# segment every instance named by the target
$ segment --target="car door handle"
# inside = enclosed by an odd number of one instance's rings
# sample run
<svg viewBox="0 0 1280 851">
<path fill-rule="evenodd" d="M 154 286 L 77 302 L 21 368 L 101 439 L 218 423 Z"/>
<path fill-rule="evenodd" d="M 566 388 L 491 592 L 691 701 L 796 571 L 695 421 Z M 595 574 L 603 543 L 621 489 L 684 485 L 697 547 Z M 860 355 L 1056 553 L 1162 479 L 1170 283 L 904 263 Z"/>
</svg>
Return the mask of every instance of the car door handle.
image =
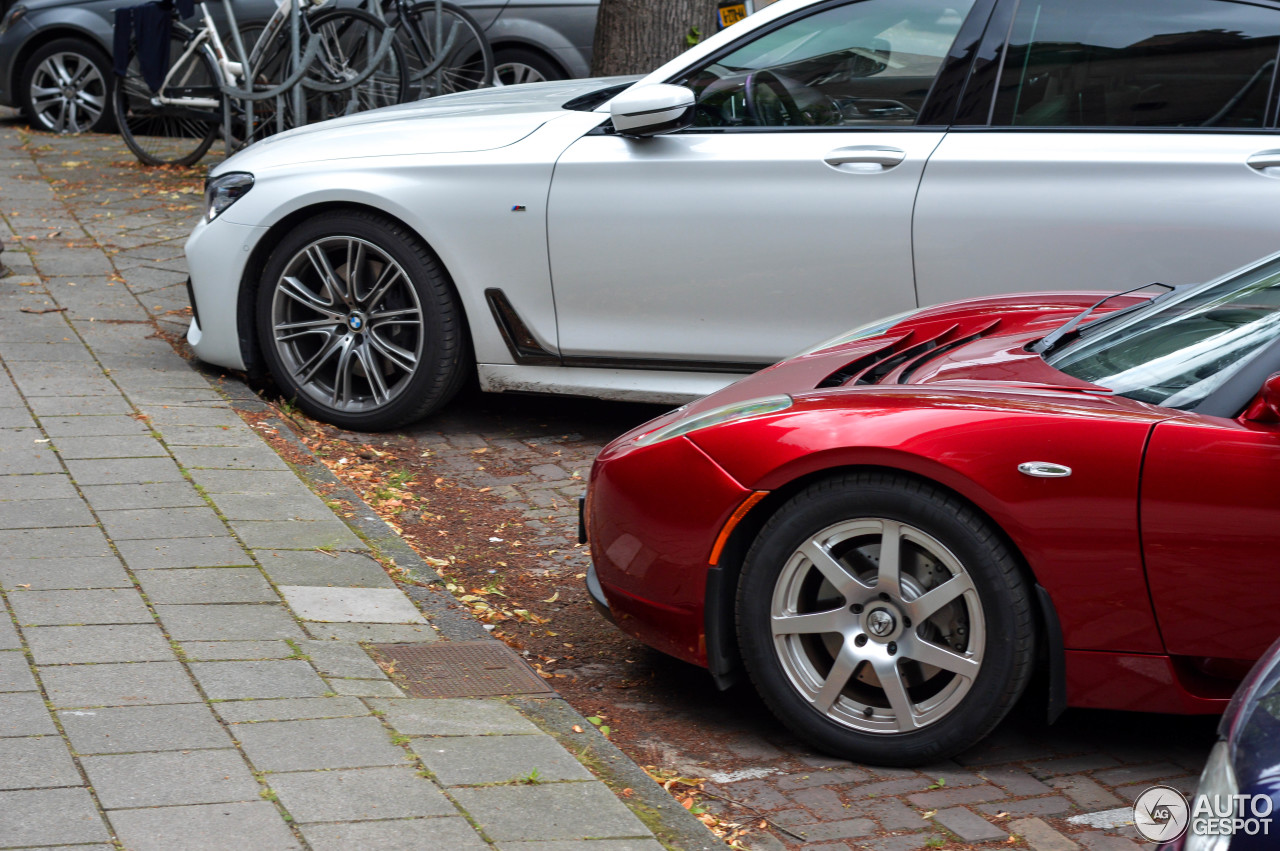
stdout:
<svg viewBox="0 0 1280 851">
<path fill-rule="evenodd" d="M 883 171 L 900 164 L 904 160 L 906 155 L 904 151 L 900 149 L 876 146 L 854 146 L 833 150 L 824 157 L 824 162 L 833 167 L 838 167 L 844 165 L 873 165 L 880 166 Z"/>
<path fill-rule="evenodd" d="M 1259 171 L 1263 171 L 1272 168 L 1280 168 L 1280 150 L 1268 150 L 1255 153 L 1248 157 L 1246 161 L 1247 165 Z"/>
</svg>

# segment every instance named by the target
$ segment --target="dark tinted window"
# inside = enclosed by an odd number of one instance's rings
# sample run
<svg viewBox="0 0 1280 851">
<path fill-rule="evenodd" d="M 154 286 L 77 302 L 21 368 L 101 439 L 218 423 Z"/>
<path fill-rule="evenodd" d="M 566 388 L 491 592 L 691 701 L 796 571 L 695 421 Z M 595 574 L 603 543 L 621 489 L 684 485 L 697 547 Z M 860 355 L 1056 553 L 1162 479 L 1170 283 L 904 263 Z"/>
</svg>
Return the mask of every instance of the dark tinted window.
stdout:
<svg viewBox="0 0 1280 851">
<path fill-rule="evenodd" d="M 974 0 L 865 0 L 811 14 L 766 33 L 690 75 L 672 82 L 693 88 L 698 100 L 697 126 L 896 126 L 913 125 L 934 78 Z"/>
<path fill-rule="evenodd" d="M 1002 68 L 993 121 L 997 125 L 1257 128 L 1263 127 L 1280 38 L 1280 12 L 1269 8 L 1212 0 L 1022 0 L 1015 17 Z"/>
</svg>

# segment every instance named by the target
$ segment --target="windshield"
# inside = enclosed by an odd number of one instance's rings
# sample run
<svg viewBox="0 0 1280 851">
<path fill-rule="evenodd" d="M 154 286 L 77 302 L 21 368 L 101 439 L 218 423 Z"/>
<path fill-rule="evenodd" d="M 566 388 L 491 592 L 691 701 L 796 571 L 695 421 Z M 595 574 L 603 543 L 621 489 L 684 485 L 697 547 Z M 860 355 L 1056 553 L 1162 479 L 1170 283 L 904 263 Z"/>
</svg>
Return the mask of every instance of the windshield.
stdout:
<svg viewBox="0 0 1280 851">
<path fill-rule="evenodd" d="M 1047 361 L 1060 371 L 1140 401 L 1181 409 L 1193 408 L 1222 385 L 1265 345 L 1280 337 L 1280 256 L 1224 280 L 1191 289 L 1135 311 L 1106 324 L 1047 357 Z"/>
</svg>

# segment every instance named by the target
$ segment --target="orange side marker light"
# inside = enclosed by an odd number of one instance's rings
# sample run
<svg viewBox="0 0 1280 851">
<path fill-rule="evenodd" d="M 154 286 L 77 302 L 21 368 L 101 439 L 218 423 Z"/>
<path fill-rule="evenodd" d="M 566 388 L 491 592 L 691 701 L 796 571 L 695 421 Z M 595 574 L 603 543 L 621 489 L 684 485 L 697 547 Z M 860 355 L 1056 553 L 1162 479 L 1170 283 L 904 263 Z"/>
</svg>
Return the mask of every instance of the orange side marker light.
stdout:
<svg viewBox="0 0 1280 851">
<path fill-rule="evenodd" d="M 768 491 L 756 491 L 749 495 L 732 514 L 720 532 L 714 544 L 708 563 L 713 566 L 717 565 L 723 550 L 730 536 L 738 524 L 757 503 L 770 493 Z"/>
</svg>

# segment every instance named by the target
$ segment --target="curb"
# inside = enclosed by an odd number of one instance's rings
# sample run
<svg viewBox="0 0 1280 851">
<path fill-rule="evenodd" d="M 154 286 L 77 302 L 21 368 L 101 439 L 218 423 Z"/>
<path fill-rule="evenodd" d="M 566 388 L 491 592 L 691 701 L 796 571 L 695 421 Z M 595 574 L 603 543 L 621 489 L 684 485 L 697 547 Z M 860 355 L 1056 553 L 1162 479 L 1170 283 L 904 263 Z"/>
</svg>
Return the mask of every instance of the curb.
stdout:
<svg viewBox="0 0 1280 851">
<path fill-rule="evenodd" d="M 310 465 L 289 465 L 297 476 L 327 500 L 342 499 L 356 509 L 351 517 L 338 516 L 380 556 L 390 559 L 419 585 L 398 585 L 446 639 L 456 641 L 497 640 L 442 587 L 443 579 L 353 491 L 338 479 L 297 436 L 291 427 L 238 376 L 210 371 L 189 360 L 195 371 L 204 376 L 218 393 L 226 397 L 236 412 L 269 413 L 268 421 L 294 450 L 314 460 Z M 724 847 L 724 843 L 561 697 L 549 698 L 506 697 L 506 702 L 516 707 L 590 769 L 645 823 L 665 847 L 679 851 L 710 851 Z M 622 790 L 631 789 L 633 794 L 625 797 Z M 590 760 L 581 758 L 590 751 Z"/>
</svg>

